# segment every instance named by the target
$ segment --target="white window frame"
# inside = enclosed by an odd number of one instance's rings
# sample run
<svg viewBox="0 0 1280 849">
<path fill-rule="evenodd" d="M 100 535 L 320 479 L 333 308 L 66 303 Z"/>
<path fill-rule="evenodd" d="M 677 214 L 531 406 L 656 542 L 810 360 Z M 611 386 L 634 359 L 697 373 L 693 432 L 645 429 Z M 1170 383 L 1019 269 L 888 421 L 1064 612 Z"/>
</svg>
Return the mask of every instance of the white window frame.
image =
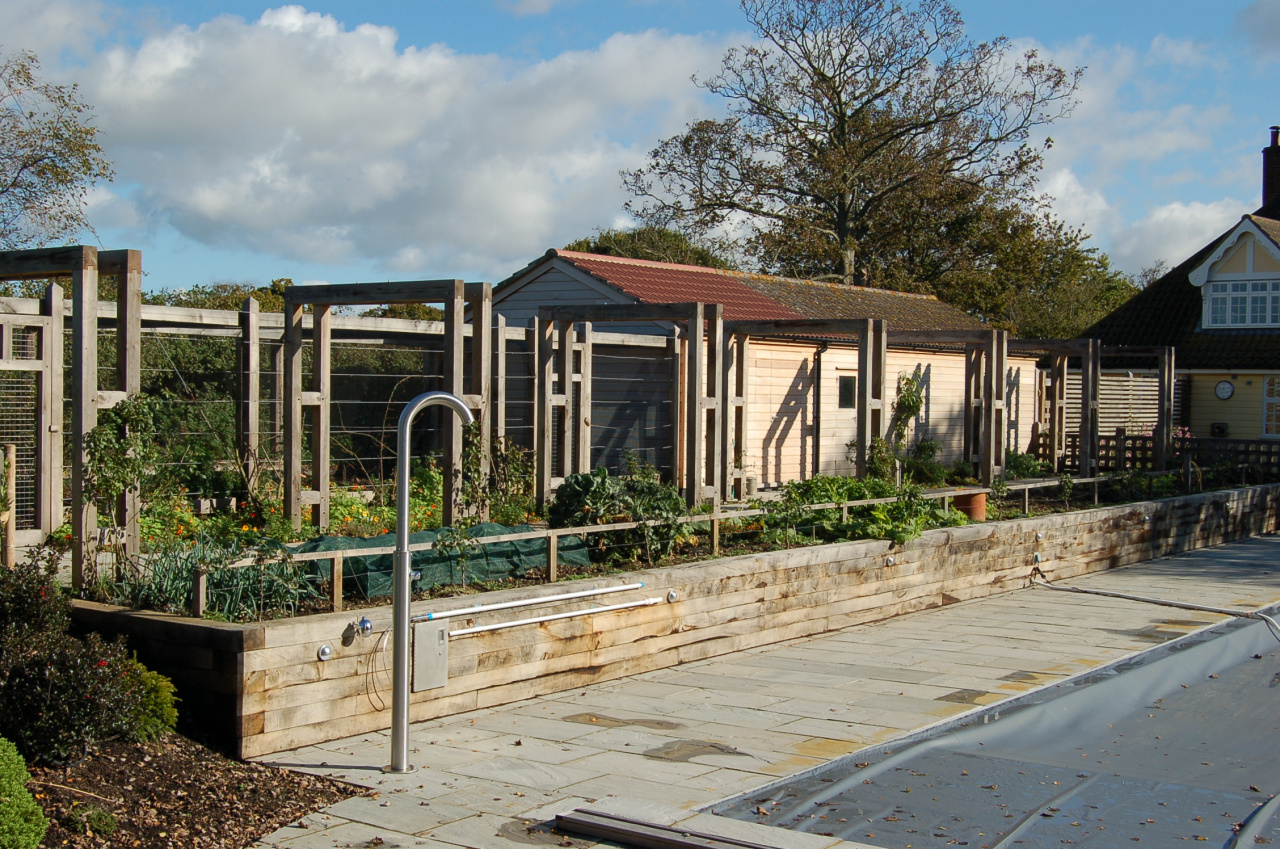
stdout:
<svg viewBox="0 0 1280 849">
<path fill-rule="evenodd" d="M 1273 374 L 1263 376 L 1263 395 L 1262 424 L 1261 433 L 1264 438 L 1280 438 L 1280 374 Z"/>
</svg>

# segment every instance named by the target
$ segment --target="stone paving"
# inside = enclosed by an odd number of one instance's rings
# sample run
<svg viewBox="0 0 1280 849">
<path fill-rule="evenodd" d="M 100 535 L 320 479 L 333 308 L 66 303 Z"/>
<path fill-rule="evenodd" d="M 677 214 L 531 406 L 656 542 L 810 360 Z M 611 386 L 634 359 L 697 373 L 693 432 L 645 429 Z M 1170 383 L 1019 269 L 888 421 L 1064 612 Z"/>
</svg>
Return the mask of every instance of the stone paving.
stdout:
<svg viewBox="0 0 1280 849">
<path fill-rule="evenodd" d="M 376 790 L 373 796 L 351 798 L 265 837 L 259 845 L 307 849 L 374 846 L 426 846 L 501 849 L 539 844 L 590 847 L 589 841 L 552 835 L 545 823 L 557 813 L 592 804 L 640 816 L 648 806 L 653 820 L 693 827 L 713 819 L 696 811 L 729 796 L 1105 664 L 1220 621 L 1221 616 L 1120 600 L 1030 588 L 813 637 L 795 640 L 412 726 L 410 740 L 413 774 L 389 777 L 378 769 L 390 758 L 388 734 L 366 734 L 261 758 L 262 762 L 338 778 Z M 1255 608 L 1280 601 L 1280 536 L 1269 536 L 1075 579 L 1075 585 L 1232 608 Z M 798 834 L 779 846 L 855 846 Z"/>
</svg>

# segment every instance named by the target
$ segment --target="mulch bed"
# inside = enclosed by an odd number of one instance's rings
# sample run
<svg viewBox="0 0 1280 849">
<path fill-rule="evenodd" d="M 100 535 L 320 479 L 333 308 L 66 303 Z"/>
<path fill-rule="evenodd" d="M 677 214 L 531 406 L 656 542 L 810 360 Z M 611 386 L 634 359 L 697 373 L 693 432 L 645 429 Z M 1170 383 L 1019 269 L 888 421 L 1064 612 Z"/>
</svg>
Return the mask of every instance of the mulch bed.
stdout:
<svg viewBox="0 0 1280 849">
<path fill-rule="evenodd" d="M 323 778 L 233 760 L 176 733 L 154 744 L 111 742 L 73 766 L 30 769 L 33 781 L 30 787 L 51 823 L 42 847 L 127 847 L 133 849 L 156 847 L 200 847 L 238 849 L 307 814 L 361 792 L 358 788 Z"/>
</svg>

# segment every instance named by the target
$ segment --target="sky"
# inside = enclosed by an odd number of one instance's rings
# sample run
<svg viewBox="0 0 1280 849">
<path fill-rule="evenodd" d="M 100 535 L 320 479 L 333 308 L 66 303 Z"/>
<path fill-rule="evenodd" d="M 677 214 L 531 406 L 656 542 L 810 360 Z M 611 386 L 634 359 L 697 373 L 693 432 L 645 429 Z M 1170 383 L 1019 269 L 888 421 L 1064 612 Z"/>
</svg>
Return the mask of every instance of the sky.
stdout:
<svg viewBox="0 0 1280 849">
<path fill-rule="evenodd" d="M 641 167 L 649 150 L 696 119 L 723 114 L 725 104 L 690 81 L 714 73 L 727 49 L 752 37 L 736 0 L 430 0 L 367 2 L 315 0 L 304 5 L 202 0 L 159 4 L 130 0 L 4 0 L 0 5 L 0 51 L 35 50 L 45 79 L 78 85 L 117 176 L 91 192 L 84 243 L 142 250 L 146 289 L 180 289 L 217 282 L 265 283 L 283 276 L 300 283 L 453 278 L 499 282 L 545 252 L 603 227 L 628 227 L 619 170 Z M 1260 203 L 1261 150 L 1280 113 L 1273 77 L 1280 68 L 1280 0 L 1078 0 L 1072 4 L 999 0 L 953 0 L 974 39 L 1007 38 L 1067 68 L 1086 68 L 1073 116 L 1052 126 L 1041 184 L 1059 218 L 1088 232 L 1120 269 L 1134 274 L 1159 260 L 1178 263 Z"/>
</svg>

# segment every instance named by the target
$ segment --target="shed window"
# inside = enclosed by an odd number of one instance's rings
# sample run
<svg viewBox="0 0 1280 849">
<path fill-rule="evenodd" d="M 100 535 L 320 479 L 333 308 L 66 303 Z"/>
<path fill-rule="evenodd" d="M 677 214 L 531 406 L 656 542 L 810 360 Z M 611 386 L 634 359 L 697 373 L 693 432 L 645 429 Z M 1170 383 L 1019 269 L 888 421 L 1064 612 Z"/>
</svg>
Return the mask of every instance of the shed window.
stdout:
<svg viewBox="0 0 1280 849">
<path fill-rule="evenodd" d="M 838 393 L 838 405 L 840 409 L 852 409 L 856 408 L 856 395 L 857 377 L 852 375 L 844 376 L 839 376 Z"/>
<path fill-rule="evenodd" d="M 1263 436 L 1280 436 L 1280 376 L 1269 376 L 1265 378 Z"/>
</svg>

